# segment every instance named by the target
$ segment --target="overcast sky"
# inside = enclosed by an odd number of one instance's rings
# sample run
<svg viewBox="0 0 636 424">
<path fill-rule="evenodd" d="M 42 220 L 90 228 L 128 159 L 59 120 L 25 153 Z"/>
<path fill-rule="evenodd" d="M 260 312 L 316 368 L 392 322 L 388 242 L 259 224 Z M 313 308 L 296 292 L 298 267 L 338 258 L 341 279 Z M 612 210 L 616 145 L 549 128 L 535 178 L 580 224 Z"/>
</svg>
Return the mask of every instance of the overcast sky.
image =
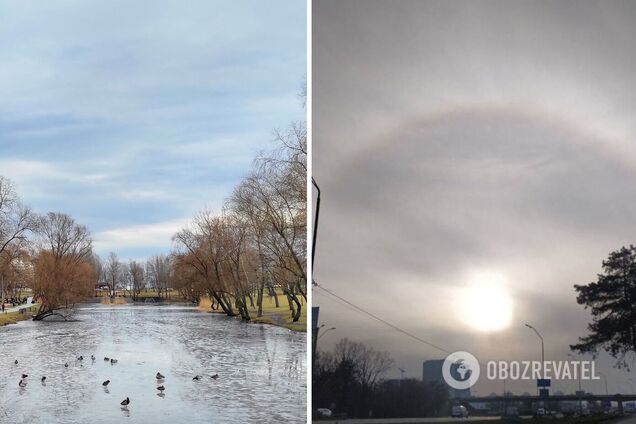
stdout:
<svg viewBox="0 0 636 424">
<path fill-rule="evenodd" d="M 84 1 L 64 0 L 48 1 L 0 0 L 0 174 L 12 180 L 23 200 L 38 212 L 57 211 L 69 213 L 93 232 L 97 252 L 103 255 L 114 249 L 123 258 L 141 258 L 170 249 L 170 236 L 195 212 L 205 207 L 218 211 L 224 198 L 248 170 L 257 152 L 271 148 L 273 130 L 303 117 L 304 111 L 298 96 L 306 73 L 306 7 L 304 1 L 280 0 L 272 3 L 259 1 Z"/>
<path fill-rule="evenodd" d="M 636 118 L 636 3 L 629 1 L 436 1 L 316 0 L 313 12 L 313 171 L 323 193 L 315 271 L 317 282 L 404 328 L 450 350 L 467 350 L 483 361 L 491 359 L 540 360 L 540 341 L 523 323 L 530 322 L 544 334 L 547 360 L 564 359 L 570 345 L 583 335 L 590 315 L 576 304 L 573 284 L 593 281 L 608 253 L 636 240 Z M 421 378 L 421 361 L 445 356 L 347 308 L 314 289 L 315 304 L 321 307 L 321 322 L 338 328 L 320 339 L 321 348 L 329 348 L 343 336 L 389 351 L 408 376 Z M 481 332 L 471 328 L 457 306 L 470 280 L 485 274 L 498 276 L 513 305 L 510 325 L 499 331 Z M 607 357 L 600 358 L 600 370 L 610 376 L 609 392 L 631 391 L 625 372 L 613 369 Z M 483 394 L 503 389 L 496 384 L 478 383 L 477 392 Z M 533 383 L 509 383 L 512 390 L 534 392 Z M 577 382 L 557 385 L 553 390 L 573 391 Z M 587 385 L 583 389 L 605 392 L 601 382 Z"/>
</svg>

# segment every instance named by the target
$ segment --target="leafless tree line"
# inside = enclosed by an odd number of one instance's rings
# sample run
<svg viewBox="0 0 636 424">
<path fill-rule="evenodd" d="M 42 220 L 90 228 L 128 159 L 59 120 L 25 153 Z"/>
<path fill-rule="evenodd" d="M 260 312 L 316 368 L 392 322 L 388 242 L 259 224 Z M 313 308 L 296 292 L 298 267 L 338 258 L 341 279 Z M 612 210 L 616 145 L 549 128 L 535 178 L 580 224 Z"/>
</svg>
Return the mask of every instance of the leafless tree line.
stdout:
<svg viewBox="0 0 636 424">
<path fill-rule="evenodd" d="M 139 260 L 121 261 L 115 252 L 111 252 L 106 259 L 102 259 L 97 255 L 93 255 L 92 261 L 95 271 L 95 287 L 106 287 L 109 297 L 114 297 L 119 290 L 136 301 L 142 292 L 149 291 L 156 292 L 158 297 L 169 297 L 170 287 L 172 283 L 172 277 L 173 257 L 162 254 L 154 255 L 145 261 Z"/>
<path fill-rule="evenodd" d="M 306 128 L 304 123 L 295 123 L 285 133 L 276 133 L 277 149 L 256 159 L 250 173 L 234 189 L 220 214 L 205 210 L 197 214 L 188 226 L 174 235 L 173 274 L 175 288 L 190 296 L 208 295 L 212 300 L 214 308 L 220 308 L 229 316 L 240 315 L 246 322 L 251 319 L 248 305 L 257 309 L 257 317 L 263 314 L 263 300 L 266 293 L 273 297 L 278 307 L 277 289 L 287 297 L 293 321 L 298 321 L 302 312 L 302 299 L 306 300 L 306 185 L 307 159 Z"/>
<path fill-rule="evenodd" d="M 16 297 L 21 288 L 30 287 L 41 302 L 39 311 L 34 319 L 41 319 L 52 314 L 60 314 L 60 310 L 70 308 L 91 292 L 94 270 L 89 260 L 92 254 L 92 241 L 89 230 L 84 226 L 77 224 L 73 218 L 66 214 L 51 212 L 42 215 L 36 214 L 22 203 L 11 182 L 0 175 L 0 298 Z"/>
<path fill-rule="evenodd" d="M 20 287 L 30 287 L 42 303 L 36 319 L 55 314 L 94 294 L 97 286 L 105 286 L 112 297 L 119 289 L 135 299 L 145 290 L 154 290 L 159 297 L 168 297 L 173 288 L 184 298 L 194 302 L 207 295 L 212 301 L 212 307 L 232 316 L 240 315 L 246 321 L 251 320 L 250 309 L 255 308 L 259 317 L 263 314 L 263 300 L 267 294 L 279 305 L 277 293 L 282 292 L 287 300 L 293 321 L 300 320 L 306 298 L 306 190 L 307 156 L 306 127 L 303 121 L 291 125 L 287 131 L 276 133 L 277 149 L 261 155 L 254 161 L 251 171 L 233 190 L 220 213 L 215 214 L 208 210 L 198 213 L 187 226 L 173 235 L 174 249 L 170 254 L 155 255 L 144 261 L 123 262 L 113 252 L 104 260 L 93 252 L 90 231 L 68 215 L 60 213 L 35 214 L 21 202 L 9 180 L 0 176 L 0 297 L 19 292 Z"/>
</svg>

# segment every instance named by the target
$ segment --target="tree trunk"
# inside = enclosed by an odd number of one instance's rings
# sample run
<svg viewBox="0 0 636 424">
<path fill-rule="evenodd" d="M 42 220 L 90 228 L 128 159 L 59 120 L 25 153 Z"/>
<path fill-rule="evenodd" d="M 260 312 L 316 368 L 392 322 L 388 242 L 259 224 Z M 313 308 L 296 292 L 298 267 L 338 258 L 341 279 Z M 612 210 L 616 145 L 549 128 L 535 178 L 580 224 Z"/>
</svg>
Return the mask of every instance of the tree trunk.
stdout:
<svg viewBox="0 0 636 424">
<path fill-rule="evenodd" d="M 293 322 L 297 322 L 300 318 L 302 309 L 302 307 L 301 303 L 298 298 L 294 293 L 288 293 L 288 298 L 295 303 L 296 307 L 295 308 L 293 307 L 291 302 L 290 301 L 290 305 L 292 312 L 292 320 Z"/>
<path fill-rule="evenodd" d="M 279 301 L 275 290 L 270 284 L 268 287 L 268 288 L 270 296 L 274 297 L 275 303 L 275 307 L 278 308 L 280 307 Z"/>
<path fill-rule="evenodd" d="M 236 314 L 233 310 L 231 304 L 232 303 L 227 302 L 227 300 L 222 293 L 220 294 L 214 292 L 213 291 L 212 296 L 226 314 L 228 316 L 236 316 Z"/>
<path fill-rule="evenodd" d="M 257 317 L 262 317 L 263 313 L 263 307 L 262 305 L 263 301 L 264 285 L 261 284 L 259 287 L 257 297 L 257 304 L 258 308 Z"/>
</svg>

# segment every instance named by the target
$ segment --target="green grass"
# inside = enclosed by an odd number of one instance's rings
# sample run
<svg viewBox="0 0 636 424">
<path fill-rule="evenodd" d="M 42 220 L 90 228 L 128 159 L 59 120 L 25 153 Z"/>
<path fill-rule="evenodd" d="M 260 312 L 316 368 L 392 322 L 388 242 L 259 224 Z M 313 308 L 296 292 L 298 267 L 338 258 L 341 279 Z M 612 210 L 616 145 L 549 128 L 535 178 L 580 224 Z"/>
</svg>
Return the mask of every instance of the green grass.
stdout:
<svg viewBox="0 0 636 424">
<path fill-rule="evenodd" d="M 284 294 L 277 294 L 279 302 L 279 306 L 277 309 L 276 307 L 274 298 L 267 295 L 264 296 L 263 303 L 263 317 L 257 317 L 257 308 L 248 308 L 253 323 L 262 323 L 282 326 L 294 331 L 307 332 L 307 316 L 306 303 L 303 301 L 301 315 L 299 321 L 294 323 L 291 318 L 291 312 L 289 309 L 287 298 Z"/>
</svg>

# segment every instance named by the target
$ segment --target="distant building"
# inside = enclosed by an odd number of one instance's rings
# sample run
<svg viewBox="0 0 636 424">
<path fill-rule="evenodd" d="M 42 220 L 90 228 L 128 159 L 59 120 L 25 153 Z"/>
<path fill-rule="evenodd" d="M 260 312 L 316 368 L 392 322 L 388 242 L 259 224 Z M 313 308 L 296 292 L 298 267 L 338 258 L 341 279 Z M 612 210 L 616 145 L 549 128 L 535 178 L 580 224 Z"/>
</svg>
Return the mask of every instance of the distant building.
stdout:
<svg viewBox="0 0 636 424">
<path fill-rule="evenodd" d="M 460 390 L 455 389 L 447 385 L 442 374 L 442 367 L 445 360 L 439 359 L 435 360 L 428 360 L 423 362 L 423 370 L 422 381 L 431 384 L 436 384 L 444 386 L 447 388 L 450 398 L 466 398 L 471 396 L 470 389 Z"/>
</svg>

